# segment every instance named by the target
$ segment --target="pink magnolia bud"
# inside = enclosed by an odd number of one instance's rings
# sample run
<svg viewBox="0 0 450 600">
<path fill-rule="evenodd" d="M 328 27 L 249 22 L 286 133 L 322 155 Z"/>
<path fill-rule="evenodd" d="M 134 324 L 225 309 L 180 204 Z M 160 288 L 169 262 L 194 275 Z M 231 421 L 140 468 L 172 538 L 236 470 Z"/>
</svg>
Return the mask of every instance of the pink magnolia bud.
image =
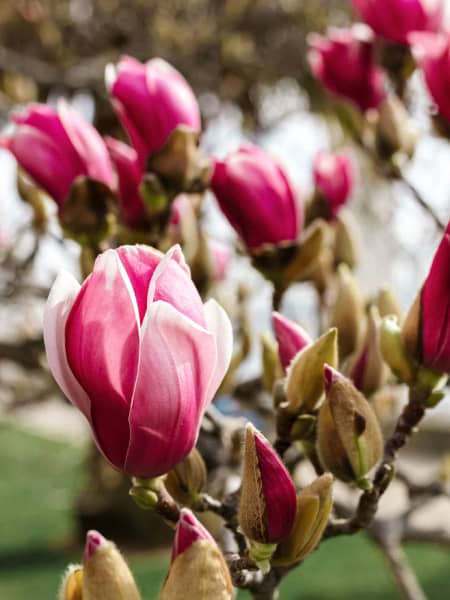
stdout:
<svg viewBox="0 0 450 600">
<path fill-rule="evenodd" d="M 230 246 L 218 240 L 208 237 L 207 240 L 208 248 L 213 268 L 214 280 L 221 281 L 226 278 L 232 256 L 232 251 Z"/>
<path fill-rule="evenodd" d="M 450 323 L 449 318 L 450 296 L 450 222 L 434 257 L 428 276 L 418 297 L 410 310 L 403 327 L 403 337 L 408 349 L 420 363 L 437 371 L 450 374 Z"/>
<path fill-rule="evenodd" d="M 356 24 L 351 27 L 343 29 L 333 28 L 329 29 L 326 37 L 316 34 L 311 34 L 308 39 L 311 48 L 309 59 L 314 76 L 330 91 L 351 101 L 355 104 L 364 112 L 371 108 L 376 108 L 385 97 L 385 77 L 382 70 L 375 66 L 373 54 L 373 35 L 370 29 L 362 24 Z"/>
<path fill-rule="evenodd" d="M 142 478 L 151 478 L 166 473 L 190 453 L 195 444 L 203 412 L 212 399 L 228 367 L 232 346 L 231 324 L 224 310 L 212 299 L 204 305 L 192 281 L 181 250 L 176 246 L 165 256 L 153 248 L 142 246 L 123 246 L 115 250 L 108 250 L 97 258 L 92 273 L 81 287 L 69 273 L 62 273 L 53 285 L 44 313 L 44 337 L 49 365 L 56 380 L 65 394 L 81 411 L 90 423 L 95 440 L 102 453 L 114 467 L 128 474 Z"/>
<path fill-rule="evenodd" d="M 448 91 L 450 84 L 450 40 L 448 35 L 427 33 L 414 33 L 409 36 L 409 40 L 412 47 L 414 57 L 423 71 L 427 88 L 437 107 L 439 114 L 450 124 L 450 97 Z"/>
<path fill-rule="evenodd" d="M 321 150 L 315 157 L 313 167 L 314 181 L 317 189 L 322 195 L 327 205 L 329 213 L 328 218 L 331 220 L 335 219 L 340 209 L 347 201 L 352 192 L 354 184 L 354 168 L 350 157 L 343 153 L 337 153 L 333 154 Z"/>
<path fill-rule="evenodd" d="M 170 600 L 199 599 L 230 600 L 234 597 L 232 585 L 228 569 L 222 554 L 215 541 L 209 533 L 188 509 L 182 509 L 176 530 L 172 553 L 172 559 L 170 569 L 159 596 L 159 600 Z"/>
<path fill-rule="evenodd" d="M 148 156 L 161 148 L 175 128 L 182 125 L 196 132 L 200 132 L 201 124 L 198 103 L 188 83 L 177 70 L 160 58 L 153 59 L 144 64 L 131 57 L 123 56 L 116 67 L 109 65 L 106 72 L 106 82 L 113 99 L 113 105 L 139 156 L 142 166 L 144 166 Z"/>
<path fill-rule="evenodd" d="M 86 536 L 86 541 L 83 556 L 83 563 L 86 564 L 89 559 L 101 548 L 99 547 L 105 547 L 109 542 L 98 532 L 94 530 L 89 530 Z"/>
<path fill-rule="evenodd" d="M 139 189 L 143 173 L 136 150 L 135 149 L 111 137 L 106 137 L 105 142 L 117 172 L 118 178 L 119 207 L 122 218 L 125 223 L 130 226 L 137 226 L 142 225 L 145 217 L 145 209 L 144 200 Z"/>
<path fill-rule="evenodd" d="M 277 312 L 272 312 L 272 321 L 278 343 L 278 350 L 282 366 L 285 372 L 289 366 L 292 360 L 296 355 L 313 341 L 307 332 L 301 326 L 285 317 Z"/>
<path fill-rule="evenodd" d="M 172 562 L 194 544 L 195 542 L 203 540 L 209 542 L 215 546 L 216 542 L 207 529 L 203 526 L 189 509 L 183 507 L 176 529 L 172 550 Z"/>
<path fill-rule="evenodd" d="M 55 110 L 43 104 L 31 104 L 25 114 L 16 114 L 13 118 L 16 128 L 13 134 L 0 140 L 0 144 L 13 154 L 22 168 L 27 172 L 37 185 L 43 188 L 56 202 L 60 208 L 68 195 L 72 184 L 76 178 L 83 175 L 99 181 L 111 188 L 114 187 L 115 179 L 113 168 L 105 145 L 99 133 L 62 99 Z"/>
<path fill-rule="evenodd" d="M 242 530 L 250 540 L 265 544 L 275 544 L 288 536 L 293 528 L 296 514 L 296 490 L 290 475 L 275 451 L 262 434 L 249 424 L 246 431 L 242 485 L 239 514 L 239 520 Z"/>
<path fill-rule="evenodd" d="M 284 171 L 267 153 L 253 145 L 247 144 L 228 156 L 224 161 L 216 161 L 211 182 L 211 187 L 217 198 L 220 208 L 250 250 L 255 250 L 266 244 L 279 244 L 280 242 L 296 240 L 301 230 L 303 219 L 303 215 L 298 204 L 294 190 Z"/>
<path fill-rule="evenodd" d="M 444 5 L 443 0 L 353 0 L 353 4 L 360 14 L 363 20 L 379 35 L 389 40 L 407 45 L 408 34 L 414 31 L 430 31 L 435 32 L 441 29 L 443 22 Z"/>
</svg>

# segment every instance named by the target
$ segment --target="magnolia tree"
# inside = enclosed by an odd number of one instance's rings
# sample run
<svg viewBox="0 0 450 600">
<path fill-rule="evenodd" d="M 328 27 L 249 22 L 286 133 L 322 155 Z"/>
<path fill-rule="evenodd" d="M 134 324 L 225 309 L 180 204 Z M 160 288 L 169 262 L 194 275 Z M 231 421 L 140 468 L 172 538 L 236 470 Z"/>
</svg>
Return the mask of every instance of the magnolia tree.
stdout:
<svg viewBox="0 0 450 600">
<path fill-rule="evenodd" d="M 301 199 L 282 167 L 262 149 L 247 143 L 221 161 L 203 153 L 198 143 L 203 129 L 196 97 L 183 76 L 160 58 L 143 64 L 128 56 L 106 70 L 107 91 L 130 143 L 103 137 L 62 100 L 55 109 L 38 103 L 13 116 L 14 130 L 0 142 L 15 156 L 23 172 L 55 201 L 63 234 L 81 244 L 82 285 L 70 273 L 60 273 L 51 290 L 44 314 L 44 336 L 49 368 L 62 391 L 88 420 L 96 446 L 111 466 L 130 478 L 130 495 L 140 508 L 156 512 L 174 531 L 171 565 L 160 594 L 160 599 L 231 599 L 237 588 L 248 589 L 255 599 L 276 599 L 281 579 L 330 538 L 366 530 L 385 554 L 405 599 L 425 598 L 400 546 L 409 539 L 449 544 L 445 532 L 415 529 L 410 518 L 423 502 L 446 492 L 437 481 L 426 486 L 411 480 L 396 466 L 398 453 L 425 416 L 444 396 L 450 365 L 450 232 L 413 188 L 417 200 L 444 232 L 425 281 L 408 313 L 403 317 L 393 292 L 384 289 L 374 298 L 364 298 L 352 273 L 357 257 L 352 220 L 345 206 L 354 186 L 356 166 L 345 152 L 320 152 L 313 163 L 315 191 L 307 201 Z M 309 36 L 311 71 L 330 94 L 330 102 L 355 143 L 389 179 L 403 180 L 402 168 L 414 153 L 417 132 L 409 116 L 406 92 L 411 73 L 420 68 L 429 91 L 437 130 L 444 136 L 450 125 L 450 60 L 448 35 L 444 31 L 441 1 L 353 0 L 364 23 Z M 212 284 L 228 276 L 231 249 L 209 238 L 201 225 L 202 199 L 209 189 L 239 237 L 237 248 L 273 286 L 273 333 L 263 336 L 262 374 L 250 389 L 234 384 L 236 369 L 246 354 L 247 332 L 234 313 L 236 341 L 229 315 L 211 295 Z M 69 568 L 60 591 L 62 600 L 140 599 L 133 576 L 115 545 L 96 531 L 88 532 L 82 565 Z M 267 437 L 244 419 L 226 418 L 212 404 L 219 389 L 250 394 L 255 409 L 261 398 L 272 397 Z M 281 313 L 284 293 L 299 280 L 315 288 L 322 332 L 316 337 Z M 195 447 L 204 430 L 214 431 L 223 448 L 218 461 L 228 483 L 214 496 L 206 464 L 212 462 Z M 399 515 L 377 520 L 378 502 L 395 478 L 405 484 L 410 502 Z M 383 432 L 373 402 L 388 386 L 394 397 L 410 392 L 396 421 Z M 206 513 L 214 513 L 221 525 L 211 534 L 202 522 Z M 354 492 L 357 502 L 333 492 L 338 480 Z M 316 472 L 307 483 L 298 474 L 306 463 Z M 37 194 L 33 207 L 37 216 L 43 210 Z"/>
</svg>

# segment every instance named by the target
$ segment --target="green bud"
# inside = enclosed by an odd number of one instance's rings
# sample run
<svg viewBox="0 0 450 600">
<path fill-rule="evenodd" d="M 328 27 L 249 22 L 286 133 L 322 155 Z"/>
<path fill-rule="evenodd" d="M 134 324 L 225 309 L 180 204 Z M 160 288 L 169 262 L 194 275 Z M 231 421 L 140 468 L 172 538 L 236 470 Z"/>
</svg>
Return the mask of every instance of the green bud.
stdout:
<svg viewBox="0 0 450 600">
<path fill-rule="evenodd" d="M 380 349 L 384 360 L 398 379 L 405 383 L 411 383 L 415 381 L 418 366 L 407 351 L 403 340 L 402 331 L 395 316 L 388 316 L 383 319 L 380 328 Z"/>
<path fill-rule="evenodd" d="M 349 267 L 345 264 L 341 264 L 338 269 L 337 276 L 337 287 L 335 301 L 330 314 L 330 326 L 337 328 L 339 333 L 339 356 L 343 359 L 352 353 L 356 349 L 362 333 L 362 325 L 364 321 L 364 300 L 358 285 Z"/>
<path fill-rule="evenodd" d="M 277 544 L 263 543 L 253 540 L 249 540 L 249 559 L 254 562 L 257 567 L 261 570 L 263 574 L 267 574 L 271 568 L 271 560 L 274 553 L 277 547 Z"/>
<path fill-rule="evenodd" d="M 287 411 L 293 415 L 314 410 L 323 395 L 324 387 L 323 369 L 325 364 L 337 366 L 338 362 L 337 337 L 337 329 L 331 329 L 317 340 L 300 351 L 292 361 L 288 369 L 286 380 L 286 393 L 288 404 Z"/>
<path fill-rule="evenodd" d="M 297 497 L 297 512 L 295 525 L 290 535 L 279 544 L 272 560 L 272 565 L 287 567 L 304 559 L 313 551 L 320 541 L 327 524 L 332 505 L 332 490 L 333 476 L 327 472 L 302 490 Z"/>
<path fill-rule="evenodd" d="M 272 336 L 267 333 L 263 333 L 261 336 L 262 353 L 263 373 L 262 375 L 264 388 L 270 393 L 272 393 L 275 382 L 283 376 L 282 370 L 279 357 L 278 348 L 276 341 Z"/>
<path fill-rule="evenodd" d="M 205 464 L 203 458 L 195 447 L 189 455 L 167 474 L 165 481 L 165 485 L 168 491 L 175 500 L 180 503 L 187 506 L 191 506 L 192 504 L 205 487 L 207 479 L 207 473 Z"/>
<path fill-rule="evenodd" d="M 408 112 L 399 97 L 393 94 L 389 94 L 379 108 L 376 126 L 376 140 L 378 152 L 381 158 L 388 159 L 398 152 L 404 153 L 407 157 L 411 158 L 414 153 L 418 136 L 418 132 L 411 119 Z"/>
<path fill-rule="evenodd" d="M 372 408 L 365 398 L 354 386 L 352 382 L 333 369 L 326 367 L 325 374 L 327 389 L 327 395 L 318 415 L 317 442 L 317 451 L 323 467 L 331 472 L 338 478 L 344 481 L 352 481 L 366 488 L 366 475 L 381 458 L 383 451 L 383 439 L 377 418 Z"/>
<path fill-rule="evenodd" d="M 161 213 L 168 209 L 170 199 L 160 180 L 158 178 L 154 173 L 145 173 L 139 187 L 139 191 L 144 200 L 150 214 L 151 215 Z"/>
<path fill-rule="evenodd" d="M 158 497 L 156 493 L 143 487 L 133 486 L 129 491 L 129 495 L 131 496 L 138 507 L 144 510 L 151 510 L 157 505 L 158 501 Z"/>
<path fill-rule="evenodd" d="M 376 304 L 378 308 L 381 318 L 388 316 L 396 316 L 399 323 L 401 322 L 403 314 L 402 310 L 398 301 L 394 293 L 390 288 L 386 287 L 379 290 L 376 300 Z"/>
</svg>

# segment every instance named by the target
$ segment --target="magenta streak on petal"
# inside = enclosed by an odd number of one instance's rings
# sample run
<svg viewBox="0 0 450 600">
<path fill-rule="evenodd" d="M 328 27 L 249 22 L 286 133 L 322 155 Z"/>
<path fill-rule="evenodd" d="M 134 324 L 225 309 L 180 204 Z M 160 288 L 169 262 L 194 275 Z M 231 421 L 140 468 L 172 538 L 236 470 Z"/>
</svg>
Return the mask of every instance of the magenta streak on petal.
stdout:
<svg viewBox="0 0 450 600">
<path fill-rule="evenodd" d="M 285 371 L 297 353 L 304 349 L 308 345 L 312 343 L 312 339 L 306 331 L 300 326 L 277 312 L 272 312 L 272 318 L 279 349 L 279 353 L 282 366 Z"/>
<path fill-rule="evenodd" d="M 296 490 L 290 474 L 279 458 L 275 451 L 260 433 L 255 430 L 254 434 L 255 448 L 257 454 L 262 483 L 268 532 L 268 543 L 276 543 L 287 537 L 293 528 L 296 515 Z"/>
</svg>

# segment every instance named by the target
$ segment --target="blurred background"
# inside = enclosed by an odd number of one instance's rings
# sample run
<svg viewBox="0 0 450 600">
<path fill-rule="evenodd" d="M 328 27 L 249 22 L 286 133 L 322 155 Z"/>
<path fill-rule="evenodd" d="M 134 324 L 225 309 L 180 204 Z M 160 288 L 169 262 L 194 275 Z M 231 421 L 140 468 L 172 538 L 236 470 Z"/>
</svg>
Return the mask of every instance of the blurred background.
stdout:
<svg viewBox="0 0 450 600">
<path fill-rule="evenodd" d="M 382 178 L 367 158 L 353 146 L 333 114 L 333 106 L 311 76 L 307 62 L 307 33 L 324 31 L 328 25 L 344 25 L 354 20 L 349 0 L 43 0 L 1 0 L 0 5 L 0 127 L 7 131 L 10 112 L 34 100 L 52 104 L 63 95 L 104 134 L 124 137 L 105 92 L 104 67 L 126 53 L 143 60 L 156 56 L 163 57 L 183 73 L 198 95 L 205 125 L 201 143 L 206 151 L 221 157 L 247 139 L 264 147 L 280 160 L 305 198 L 312 188 L 312 161 L 318 149 L 346 147 L 358 163 L 358 184 L 350 205 L 361 232 L 357 277 L 368 294 L 389 283 L 406 309 L 413 298 L 428 267 L 440 234 L 431 218 L 416 202 L 406 186 Z M 108 529 L 127 552 L 145 598 L 155 598 L 168 563 L 166 531 L 153 528 L 150 518 L 128 502 L 126 488 L 117 504 L 117 491 L 111 492 L 112 502 L 96 491 L 86 425 L 79 414 L 64 400 L 46 368 L 41 326 L 42 310 L 51 284 L 60 268 L 70 269 L 78 276 L 79 245 L 63 238 L 54 218 L 44 235 L 29 226 L 34 215 L 26 192 L 17 193 L 16 161 L 5 150 L 0 152 L 0 597 L 10 600 L 55 597 L 61 572 L 69 561 L 79 561 L 83 529 L 93 526 Z M 360 534 L 354 538 L 329 541 L 283 583 L 281 598 L 342 599 L 364 596 L 373 600 L 399 598 L 377 550 Z M 405 173 L 444 222 L 450 217 L 450 148 L 448 142 L 433 136 L 428 115 L 428 101 L 418 74 L 410 85 L 410 105 L 422 134 L 415 154 Z M 257 334 L 269 328 L 271 289 L 242 257 L 237 257 L 221 292 L 225 295 L 244 282 L 250 298 L 248 314 L 255 340 L 238 376 L 242 382 L 257 375 L 261 366 Z M 449 553 L 445 550 L 411 545 L 407 551 L 429 598 L 442 600 L 450 589 Z M 411 452 L 421 451 L 420 469 L 426 474 L 441 468 L 434 457 L 450 451 L 450 402 L 446 401 L 431 415 Z M 308 286 L 298 284 L 285 296 L 283 311 L 315 332 L 315 296 Z M 234 234 L 217 210 L 213 197 L 206 199 L 205 227 L 216 237 L 232 243 Z M 428 511 L 426 518 L 450 519 L 449 504 Z M 113 472 L 103 476 L 103 486 L 116 490 Z"/>
</svg>

